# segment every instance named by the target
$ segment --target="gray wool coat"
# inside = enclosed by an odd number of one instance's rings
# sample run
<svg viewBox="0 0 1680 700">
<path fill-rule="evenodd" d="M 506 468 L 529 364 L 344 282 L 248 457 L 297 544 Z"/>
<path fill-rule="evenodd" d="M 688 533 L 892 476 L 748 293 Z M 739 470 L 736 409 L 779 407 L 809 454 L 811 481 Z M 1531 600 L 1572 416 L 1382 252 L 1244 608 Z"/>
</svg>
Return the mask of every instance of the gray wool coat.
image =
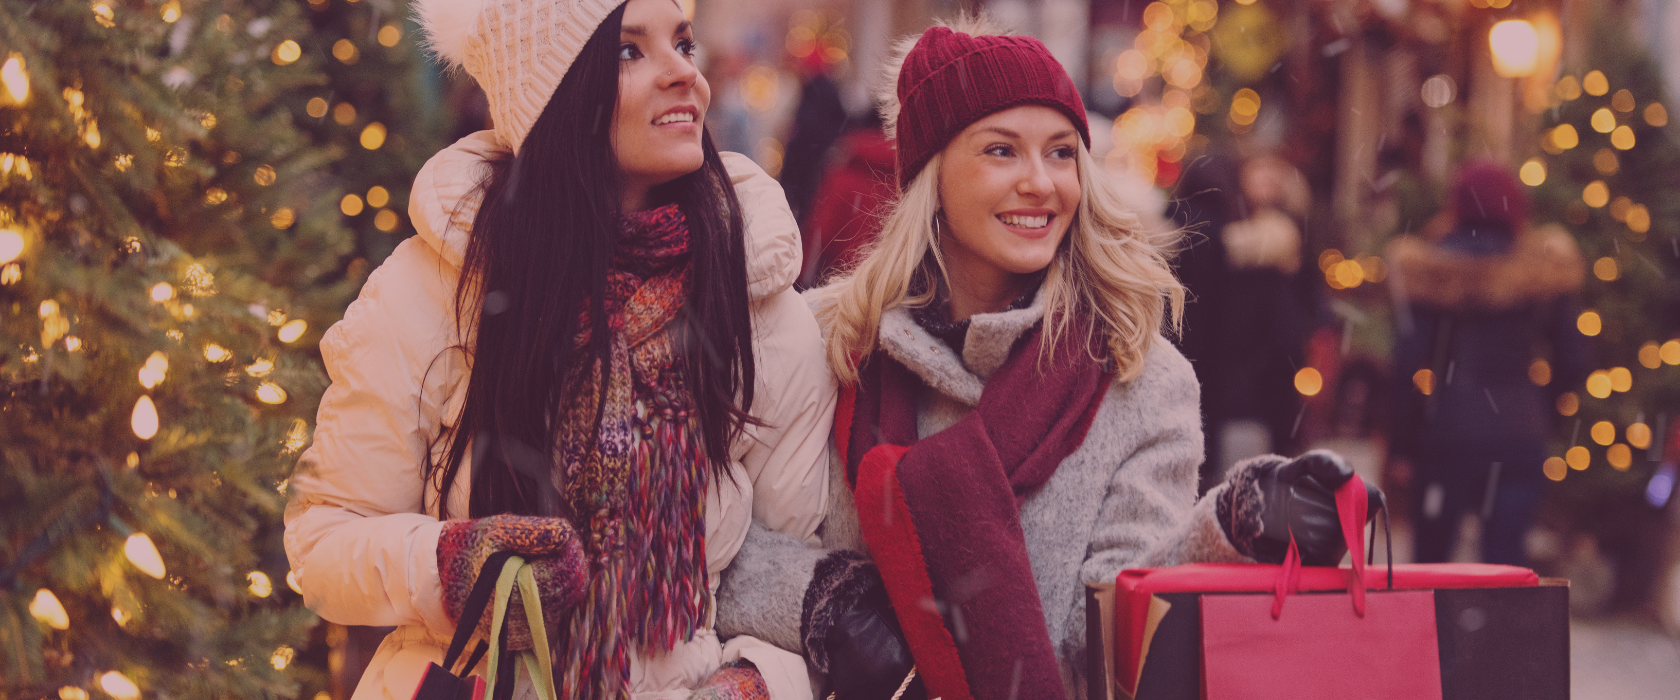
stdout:
<svg viewBox="0 0 1680 700">
<path fill-rule="evenodd" d="M 1248 561 L 1232 547 L 1217 522 L 1214 505 L 1224 483 L 1197 501 L 1197 477 L 1203 453 L 1197 381 L 1189 362 L 1163 338 L 1156 337 L 1139 377 L 1111 385 L 1081 446 L 1065 458 L 1048 482 L 1023 502 L 1021 516 L 1027 549 L 1051 640 L 1056 646 L 1066 690 L 1074 697 L 1086 697 L 1085 585 L 1110 582 L 1124 569 L 1213 561 Z M 929 388 L 918 401 L 918 432 L 924 437 L 956 423 L 977 405 L 986 380 L 1004 361 L 1018 338 L 1038 323 L 1043 314 L 1043 292 L 1028 308 L 973 316 L 961 356 L 920 327 L 902 307 L 882 314 L 880 346 L 923 379 Z M 755 525 L 738 557 L 724 573 L 718 600 L 718 629 L 721 634 L 750 634 L 801 654 L 800 616 L 814 564 L 827 553 Z M 831 449 L 830 502 L 820 533 L 824 548 L 865 552 L 844 467 Z"/>
</svg>

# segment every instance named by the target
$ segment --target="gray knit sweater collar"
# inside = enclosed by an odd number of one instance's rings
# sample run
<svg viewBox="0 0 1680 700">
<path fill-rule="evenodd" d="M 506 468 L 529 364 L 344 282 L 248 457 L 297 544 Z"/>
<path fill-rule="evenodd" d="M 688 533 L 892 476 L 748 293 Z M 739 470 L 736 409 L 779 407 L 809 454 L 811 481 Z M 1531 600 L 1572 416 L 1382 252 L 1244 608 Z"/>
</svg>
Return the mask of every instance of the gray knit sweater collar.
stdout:
<svg viewBox="0 0 1680 700">
<path fill-rule="evenodd" d="M 929 387 L 954 400 L 971 407 L 977 405 L 986 380 L 1003 364 L 1018 339 L 1043 318 L 1045 293 L 1042 286 L 1026 308 L 972 315 L 960 356 L 944 341 L 934 336 L 916 322 L 907 308 L 897 307 L 884 312 L 881 318 L 879 341 L 888 354 L 920 376 Z"/>
</svg>

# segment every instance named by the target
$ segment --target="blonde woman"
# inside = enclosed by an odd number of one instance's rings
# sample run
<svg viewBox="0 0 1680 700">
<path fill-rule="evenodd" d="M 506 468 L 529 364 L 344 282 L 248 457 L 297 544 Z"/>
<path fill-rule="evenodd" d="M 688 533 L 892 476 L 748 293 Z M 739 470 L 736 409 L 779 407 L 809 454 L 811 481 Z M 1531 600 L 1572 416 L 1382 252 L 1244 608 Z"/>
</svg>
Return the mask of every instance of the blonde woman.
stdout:
<svg viewBox="0 0 1680 700">
<path fill-rule="evenodd" d="M 1071 80 L 1038 40 L 1001 35 L 976 19 L 935 28 L 903 46 L 891 70 L 885 114 L 897 140 L 900 199 L 884 223 L 877 246 L 849 275 L 806 295 L 825 330 L 829 363 L 842 387 L 835 422 L 834 501 L 821 531 L 826 553 L 756 530 L 723 584 L 720 630 L 753 633 L 802 651 L 844 698 L 890 697 L 915 664 L 912 693 L 945 698 L 1059 698 L 1085 695 L 1084 584 L 1112 581 L 1121 569 L 1199 561 L 1282 560 L 1291 527 L 1309 562 L 1331 562 L 1343 556 L 1331 492 L 1352 474 L 1333 454 L 1313 453 L 1296 460 L 1265 456 L 1241 466 L 1198 503 L 1196 478 L 1203 443 L 1192 368 L 1159 332 L 1175 321 L 1184 295 L 1167 264 L 1176 236 L 1146 233 L 1103 183 L 1089 151 L 1085 112 Z"/>
</svg>

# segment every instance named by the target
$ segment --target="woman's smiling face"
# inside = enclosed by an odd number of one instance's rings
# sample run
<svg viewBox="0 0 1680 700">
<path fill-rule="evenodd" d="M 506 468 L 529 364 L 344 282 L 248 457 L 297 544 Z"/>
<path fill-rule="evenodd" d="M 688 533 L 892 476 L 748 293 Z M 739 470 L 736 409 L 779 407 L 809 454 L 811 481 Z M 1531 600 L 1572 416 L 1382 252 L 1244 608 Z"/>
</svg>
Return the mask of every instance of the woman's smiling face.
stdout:
<svg viewBox="0 0 1680 700">
<path fill-rule="evenodd" d="M 709 84 L 694 64 L 695 45 L 692 26 L 675 0 L 630 0 L 625 5 L 619 47 L 620 74 L 618 103 L 611 130 L 611 143 L 628 192 L 640 192 L 698 170 L 703 165 L 702 129 L 710 98 Z"/>
<path fill-rule="evenodd" d="M 998 112 L 972 123 L 943 150 L 938 183 L 945 226 L 938 241 L 951 273 L 976 278 L 1003 278 L 1034 273 L 1047 268 L 1067 231 L 1081 198 L 1077 159 L 1080 136 L 1071 121 L 1059 111 L 1045 106 L 1025 105 Z"/>
</svg>

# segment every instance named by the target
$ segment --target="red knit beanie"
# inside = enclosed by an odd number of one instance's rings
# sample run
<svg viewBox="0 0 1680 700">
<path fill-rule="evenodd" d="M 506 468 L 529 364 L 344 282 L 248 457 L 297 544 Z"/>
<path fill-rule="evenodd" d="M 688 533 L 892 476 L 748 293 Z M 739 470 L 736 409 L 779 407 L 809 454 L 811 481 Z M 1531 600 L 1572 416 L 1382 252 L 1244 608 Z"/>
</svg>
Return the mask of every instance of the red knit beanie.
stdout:
<svg viewBox="0 0 1680 700">
<path fill-rule="evenodd" d="M 970 36 L 940 25 L 927 29 L 904 60 L 895 89 L 901 106 L 897 119 L 897 168 L 901 187 L 907 186 L 929 160 L 968 125 L 993 113 L 1024 105 L 1042 105 L 1064 112 L 1089 148 L 1090 140 L 1087 119 L 1081 97 L 1063 67 L 1036 38 L 1020 36 Z"/>
</svg>

